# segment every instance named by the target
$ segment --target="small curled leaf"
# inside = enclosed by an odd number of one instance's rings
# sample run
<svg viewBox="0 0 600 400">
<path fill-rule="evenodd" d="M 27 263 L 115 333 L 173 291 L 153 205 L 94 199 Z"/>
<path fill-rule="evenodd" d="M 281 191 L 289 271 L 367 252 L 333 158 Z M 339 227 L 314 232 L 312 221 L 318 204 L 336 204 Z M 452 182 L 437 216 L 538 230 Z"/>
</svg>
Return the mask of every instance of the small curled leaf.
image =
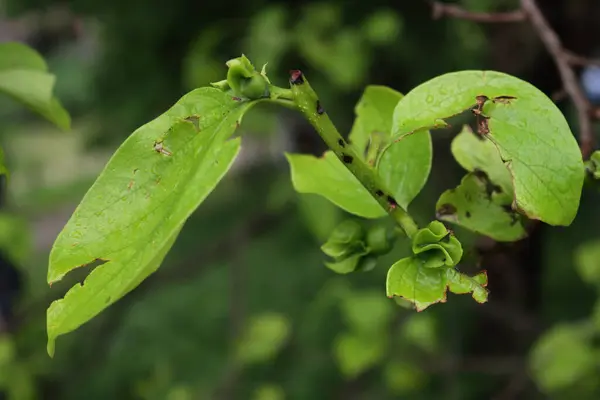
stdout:
<svg viewBox="0 0 600 400">
<path fill-rule="evenodd" d="M 425 267 L 434 268 L 445 266 L 449 267 L 457 265 L 461 260 L 463 252 L 461 243 L 456 238 L 440 221 L 432 221 L 427 227 L 420 230 L 414 235 L 412 246 L 413 253 L 422 257 L 425 261 Z"/>
</svg>

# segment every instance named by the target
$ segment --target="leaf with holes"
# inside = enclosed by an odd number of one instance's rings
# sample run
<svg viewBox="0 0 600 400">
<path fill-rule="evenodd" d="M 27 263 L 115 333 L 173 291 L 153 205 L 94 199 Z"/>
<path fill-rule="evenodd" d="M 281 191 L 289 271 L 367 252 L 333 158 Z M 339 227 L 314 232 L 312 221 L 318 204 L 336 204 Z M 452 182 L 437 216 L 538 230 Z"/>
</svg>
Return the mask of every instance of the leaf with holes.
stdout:
<svg viewBox="0 0 600 400">
<path fill-rule="evenodd" d="M 189 93 L 163 115 L 136 130 L 119 148 L 88 192 L 58 237 L 51 251 L 48 278 L 49 283 L 61 280 L 69 271 L 98 261 L 102 263 L 88 275 L 84 283 L 73 286 L 63 298 L 52 303 L 47 311 L 48 351 L 52 355 L 56 337 L 71 331 L 92 318 L 134 288 L 149 275 L 157 269 L 186 220 L 213 189 L 228 170 L 240 150 L 240 139 L 228 140 L 245 112 L 254 102 L 237 101 L 215 88 L 200 88 Z"/>
<path fill-rule="evenodd" d="M 55 76 L 49 73 L 47 65 L 41 56 L 34 49 L 19 43 L 10 42 L 0 44 L 0 91 L 25 105 L 33 111 L 41 115 L 62 129 L 70 129 L 70 117 L 57 98 L 52 95 L 55 82 Z"/>
<path fill-rule="evenodd" d="M 496 147 L 492 142 L 484 137 L 475 134 L 469 126 L 465 125 L 462 130 L 452 141 L 451 148 L 452 153 L 457 162 L 465 169 L 470 172 L 482 172 L 486 175 L 493 185 L 491 195 L 497 203 L 503 205 L 512 203 L 514 190 L 510 173 L 504 164 Z"/>
<path fill-rule="evenodd" d="M 490 192 L 486 190 L 490 184 L 482 177 L 473 173 L 469 173 L 462 179 L 461 183 L 457 188 L 446 191 L 440 197 L 436 206 L 437 218 L 464 227 L 480 234 L 485 235 L 497 241 L 514 241 L 524 237 L 526 232 L 522 225 L 521 216 L 511 210 L 510 206 L 503 206 L 493 201 Z"/>
<path fill-rule="evenodd" d="M 395 107 L 402 98 L 402 94 L 388 87 L 372 85 L 367 87 L 355 109 L 356 117 L 349 139 L 359 155 L 364 155 L 369 145 L 368 153 L 377 160 L 377 169 L 387 189 L 390 190 L 398 204 L 406 208 L 422 189 L 426 182 L 430 172 L 432 159 L 432 148 L 430 132 L 425 131 L 389 145 L 393 129 L 392 122 Z"/>
<path fill-rule="evenodd" d="M 530 218 L 540 220 L 552 225 L 570 225 L 578 210 L 584 175 L 584 164 L 578 146 L 562 113 L 546 95 L 532 85 L 518 78 L 496 71 L 461 71 L 447 74 L 431 79 L 409 92 L 398 104 L 394 112 L 394 137 L 398 139 L 408 134 L 434 127 L 444 126 L 443 119 L 456 115 L 475 106 L 480 112 L 478 119 L 480 133 L 493 142 L 512 177 L 516 208 Z"/>
<path fill-rule="evenodd" d="M 357 179 L 342 163 L 333 152 L 329 151 L 319 158 L 310 155 L 296 154 L 285 154 L 291 167 L 292 182 L 296 191 L 302 193 L 309 193 L 321 195 L 347 212 L 366 218 L 379 218 L 385 216 L 386 212 Z"/>
</svg>

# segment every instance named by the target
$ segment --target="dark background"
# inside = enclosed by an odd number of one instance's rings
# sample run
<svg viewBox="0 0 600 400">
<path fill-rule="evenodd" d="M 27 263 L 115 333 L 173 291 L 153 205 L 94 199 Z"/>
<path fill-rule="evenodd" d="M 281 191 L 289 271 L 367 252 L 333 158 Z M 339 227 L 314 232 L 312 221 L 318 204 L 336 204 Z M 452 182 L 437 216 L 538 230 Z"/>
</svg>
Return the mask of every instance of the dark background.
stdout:
<svg viewBox="0 0 600 400">
<path fill-rule="evenodd" d="M 388 266 L 407 251 L 401 245 L 372 272 L 339 277 L 323 266 L 319 245 L 343 215 L 319 197 L 293 193 L 283 151 L 320 154 L 325 146 L 299 115 L 274 107 L 260 107 L 244 118 L 245 149 L 232 171 L 190 219 L 161 269 L 126 297 L 71 334 L 59 338 L 54 360 L 45 351 L 45 309 L 50 303 L 86 273 L 77 271 L 50 290 L 45 282 L 48 254 L 54 239 L 111 154 L 131 131 L 163 112 L 187 91 L 225 77 L 225 61 L 244 53 L 259 67 L 267 61 L 271 81 L 284 87 L 290 68 L 304 70 L 341 132 L 350 131 L 354 107 L 366 84 L 385 84 L 404 93 L 425 80 L 447 72 L 468 69 L 495 69 L 525 79 L 552 97 L 563 89 L 553 60 L 528 22 L 485 25 L 451 18 L 434 20 L 426 1 L 324 1 L 320 2 L 156 0 L 0 0 L 0 41 L 16 40 L 28 43 L 42 53 L 57 76 L 56 93 L 73 116 L 73 132 L 64 134 L 4 98 L 0 100 L 0 137 L 12 175 L 0 220 L 0 311 L 0 388 L 7 399 L 311 399 L 600 399 L 600 345 L 588 328 L 599 293 L 578 274 L 575 255 L 580 246 L 598 241 L 599 195 L 593 186 L 585 188 L 578 217 L 569 229 L 540 225 L 522 242 L 500 245 L 457 229 L 458 236 L 468 247 L 463 268 L 479 264 L 489 272 L 490 302 L 480 306 L 468 296 L 455 296 L 418 314 L 387 299 L 383 287 Z M 600 53 L 600 3 L 596 0 L 538 0 L 539 6 L 567 49 L 590 58 Z M 443 191 L 457 185 L 463 173 L 448 149 L 456 130 L 434 132 L 434 162 L 429 183 L 409 209 L 422 224 L 434 218 L 435 201 Z M 457 3 L 471 11 L 506 11 L 519 7 L 513 0 L 465 0 Z M 577 131 L 575 113 L 567 98 L 556 102 Z M 532 356 L 541 340 L 556 335 L 541 359 Z M 263 327 L 246 340 L 247 326 Z"/>
</svg>

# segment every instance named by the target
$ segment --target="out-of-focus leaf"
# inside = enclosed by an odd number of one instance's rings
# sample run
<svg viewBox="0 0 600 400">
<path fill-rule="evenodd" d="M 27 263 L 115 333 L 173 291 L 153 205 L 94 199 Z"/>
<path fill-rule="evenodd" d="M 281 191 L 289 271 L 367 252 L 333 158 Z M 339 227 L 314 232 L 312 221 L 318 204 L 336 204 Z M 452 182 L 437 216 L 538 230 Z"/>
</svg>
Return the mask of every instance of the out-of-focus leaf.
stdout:
<svg viewBox="0 0 600 400">
<path fill-rule="evenodd" d="M 368 39 L 373 43 L 379 45 L 390 44 L 398 37 L 403 27 L 403 22 L 399 15 L 392 9 L 380 9 L 371 14 L 365 21 L 363 25 L 363 31 Z"/>
<path fill-rule="evenodd" d="M 308 227 L 313 233 L 319 241 L 324 241 L 340 221 L 343 212 L 331 202 L 320 196 L 312 194 L 304 194 L 299 196 L 299 200 L 298 207 Z"/>
<path fill-rule="evenodd" d="M 415 345 L 427 352 L 432 353 L 437 349 L 439 344 L 437 332 L 437 326 L 436 321 L 431 314 L 423 313 L 425 314 L 412 314 L 402 326 L 402 332 L 403 340 Z"/>
<path fill-rule="evenodd" d="M 283 346 L 286 342 L 291 332 L 291 327 L 287 318 L 283 315 L 276 313 L 264 313 L 251 318 L 245 331 L 241 337 L 237 347 L 237 360 L 244 365 L 261 363 L 272 359 Z"/>
<path fill-rule="evenodd" d="M 24 263 L 31 254 L 31 249 L 32 241 L 30 228 L 27 224 L 27 221 L 12 213 L 0 213 L 0 249 L 12 260 L 19 265 Z"/>
<path fill-rule="evenodd" d="M 91 264 L 100 264 L 86 278 L 84 284 L 77 284 L 68 291 L 64 298 L 51 303 L 47 313 L 48 352 L 53 355 L 55 338 L 76 329 L 133 289 L 158 268 L 188 217 L 210 193 L 228 170 L 240 149 L 240 140 L 226 140 L 231 136 L 244 113 L 253 103 L 233 100 L 229 95 L 213 88 L 202 88 L 189 93 L 163 115 L 135 131 L 119 148 L 88 192 L 58 237 L 51 251 L 48 278 L 49 283 L 60 280 L 71 270 Z"/>
<path fill-rule="evenodd" d="M 320 159 L 311 155 L 295 154 L 285 154 L 291 166 L 292 180 L 295 190 L 301 193 L 311 193 L 321 195 L 348 212 L 366 218 L 379 218 L 385 216 L 386 212 L 357 179 L 337 158 L 333 152 L 328 151 Z"/>
<path fill-rule="evenodd" d="M 512 175 L 516 207 L 529 218 L 541 220 L 551 225 L 570 225 L 578 210 L 584 175 L 584 165 L 578 145 L 563 115 L 551 99 L 532 85 L 515 77 L 495 71 L 462 71 L 442 75 L 428 81 L 409 92 L 398 104 L 394 113 L 394 137 L 399 138 L 418 131 L 446 125 L 443 119 L 460 113 L 482 102 L 482 95 L 487 98 L 481 109 L 479 128 L 484 136 L 494 143 L 503 161 Z"/>
<path fill-rule="evenodd" d="M 582 279 L 589 284 L 595 285 L 600 288 L 600 240 L 596 240 L 585 243 L 578 248 L 575 254 L 575 262 L 577 270 Z"/>
<path fill-rule="evenodd" d="M 393 361 L 385 365 L 384 374 L 386 385 L 392 393 L 399 395 L 416 391 L 423 387 L 427 381 L 427 375 L 415 365 L 407 362 L 397 361 Z"/>
<path fill-rule="evenodd" d="M 385 330 L 390 322 L 394 312 L 393 304 L 379 293 L 379 291 L 351 291 L 342 301 L 341 306 L 346 321 L 352 331 L 366 334 L 377 333 Z"/>
<path fill-rule="evenodd" d="M 482 177 L 473 173 L 469 173 L 462 179 L 461 183 L 457 188 L 446 191 L 440 197 L 436 205 L 437 219 L 453 223 L 494 239 L 498 241 L 514 241 L 524 237 L 526 233 L 521 221 L 521 216 L 511 210 L 509 206 L 503 206 L 494 201 L 487 189 L 489 183 Z"/>
<path fill-rule="evenodd" d="M 334 348 L 334 355 L 341 372 L 345 375 L 347 379 L 352 379 L 373 367 L 384 357 L 387 346 L 387 342 L 384 337 L 361 336 L 357 334 L 344 333 L 337 338 Z"/>
<path fill-rule="evenodd" d="M 587 324 L 561 324 L 554 327 L 548 331 L 539 339 L 532 349 L 529 362 L 531 371 L 536 384 L 547 393 L 551 393 L 575 385 L 582 379 L 590 379 L 597 376 L 597 371 L 594 371 L 598 364 L 591 345 L 591 333 Z"/>
<path fill-rule="evenodd" d="M 283 390 L 280 386 L 273 384 L 263 384 L 262 386 L 258 387 L 255 391 L 253 395 L 252 400 L 285 400 L 285 394 Z"/>
<path fill-rule="evenodd" d="M 52 95 L 56 77 L 48 72 L 46 64 L 42 57 L 34 50 L 20 43 L 9 42 L 0 44 L 0 91 L 25 105 L 33 111 L 41 115 L 62 129 L 68 130 L 70 126 L 70 117 L 57 98 Z"/>
</svg>

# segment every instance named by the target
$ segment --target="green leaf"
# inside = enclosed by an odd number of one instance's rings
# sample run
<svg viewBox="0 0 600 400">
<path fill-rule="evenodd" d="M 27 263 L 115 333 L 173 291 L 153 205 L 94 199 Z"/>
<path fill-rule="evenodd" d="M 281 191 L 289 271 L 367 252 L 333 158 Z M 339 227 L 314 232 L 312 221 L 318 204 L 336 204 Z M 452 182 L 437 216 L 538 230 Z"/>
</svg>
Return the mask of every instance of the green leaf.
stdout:
<svg viewBox="0 0 600 400">
<path fill-rule="evenodd" d="M 530 218 L 540 220 L 552 225 L 570 225 L 578 210 L 584 175 L 584 166 L 578 146 L 563 115 L 553 102 L 542 92 L 527 82 L 503 73 L 492 71 L 463 71 L 443 75 L 427 81 L 410 92 L 399 102 L 394 112 L 394 137 L 398 138 L 417 131 L 444 125 L 442 119 L 456 115 L 476 105 L 478 96 L 487 96 L 488 100 L 482 108 L 482 113 L 488 117 L 487 124 L 489 131 L 485 136 L 494 143 L 513 179 L 515 203 L 518 209 Z"/>
<path fill-rule="evenodd" d="M 354 378 L 378 364 L 385 354 L 388 342 L 383 338 L 378 336 L 374 337 L 348 333 L 344 333 L 337 338 L 334 347 L 334 356 L 342 373 L 349 379 Z"/>
<path fill-rule="evenodd" d="M 426 182 L 430 172 L 432 159 L 432 150 L 431 137 L 428 131 L 405 138 L 398 142 L 389 145 L 393 128 L 392 125 L 393 115 L 395 107 L 402 98 L 402 94 L 387 87 L 374 85 L 367 87 L 355 109 L 356 116 L 349 139 L 360 155 L 364 155 L 370 140 L 374 135 L 378 135 L 382 149 L 387 148 L 378 157 L 377 170 L 384 184 L 392 193 L 398 204 L 406 208 L 422 189 Z"/>
<path fill-rule="evenodd" d="M 213 189 L 228 170 L 240 149 L 240 139 L 227 141 L 252 102 L 239 102 L 215 88 L 200 88 L 189 93 L 163 115 L 138 129 L 121 145 L 75 211 L 55 242 L 50 255 L 48 283 L 58 281 L 71 270 L 94 263 L 103 263 L 90 273 L 83 284 L 77 284 L 61 299 L 52 303 L 47 314 L 48 336 L 48 350 L 52 354 L 56 337 L 74 330 L 130 291 L 157 268 L 168 251 L 185 221 Z"/>
<path fill-rule="evenodd" d="M 337 158 L 333 152 L 327 151 L 322 157 L 318 158 L 311 155 L 295 154 L 285 154 L 291 166 L 292 183 L 297 192 L 319 194 L 346 211 L 364 218 L 379 218 L 385 216 L 386 212 L 357 179 Z"/>
<path fill-rule="evenodd" d="M 598 374 L 595 370 L 597 363 L 591 342 L 591 334 L 586 324 L 562 324 L 554 327 L 543 335 L 534 346 L 530 355 L 529 365 L 534 379 L 538 386 L 547 393 L 567 388 L 585 379 L 589 379 Z"/>
<path fill-rule="evenodd" d="M 595 240 L 582 244 L 575 253 L 575 264 L 578 272 L 582 279 L 583 280 L 588 283 L 596 286 L 600 288 L 600 240 Z"/>
<path fill-rule="evenodd" d="M 440 197 L 436 205 L 437 218 L 464 227 L 480 234 L 488 236 L 497 241 L 514 241 L 526 236 L 526 232 L 522 225 L 521 217 L 507 206 L 503 206 L 495 202 L 487 190 L 488 183 L 479 175 L 470 172 L 462 179 L 461 183 L 457 188 L 446 191 Z"/>
<path fill-rule="evenodd" d="M 355 113 L 356 117 L 348 139 L 359 155 L 364 156 L 368 146 L 370 138 L 373 133 L 379 133 L 389 139 L 392 131 L 392 119 L 395 107 L 402 98 L 403 94 L 385 86 L 371 85 L 366 87 L 361 98 L 355 107 Z"/>
<path fill-rule="evenodd" d="M 59 101 L 52 94 L 55 81 L 55 76 L 47 72 L 47 66 L 42 57 L 34 50 L 20 43 L 9 42 L 0 44 L 0 91 L 25 105 L 33 111 L 41 115 L 62 129 L 68 130 L 70 126 L 70 117 Z"/>
<path fill-rule="evenodd" d="M 426 261 L 414 256 L 399 260 L 389 269 L 386 282 L 387 297 L 399 296 L 414 303 L 417 311 L 422 311 L 431 305 L 440 302 L 446 302 L 446 296 L 447 288 L 458 294 L 473 292 L 473 298 L 480 303 L 487 301 L 487 291 L 484 287 L 488 279 L 483 277 L 484 273 L 472 278 L 457 272 L 451 268 L 426 268 Z"/>
<path fill-rule="evenodd" d="M 472 277 L 463 274 L 453 269 L 448 269 L 446 272 L 448 283 L 448 287 L 451 292 L 457 294 L 466 294 L 471 293 L 474 300 L 480 303 L 486 302 L 488 297 L 488 292 L 485 288 L 488 283 L 487 273 L 483 271 Z"/>
<path fill-rule="evenodd" d="M 504 164 L 496 147 L 491 141 L 484 138 L 473 133 L 471 128 L 466 124 L 462 130 L 452 141 L 451 148 L 452 153 L 457 162 L 465 169 L 470 172 L 482 171 L 488 176 L 490 181 L 498 187 L 492 187 L 493 191 L 492 196 L 499 197 L 497 202 L 500 204 L 508 204 L 512 203 L 514 190 L 510 173 Z"/>
<path fill-rule="evenodd" d="M 393 143 L 385 149 L 378 163 L 377 168 L 384 184 L 393 193 L 394 197 L 399 205 L 406 209 L 408 206 L 420 192 L 427 181 L 431 169 L 432 157 L 432 149 L 431 136 L 429 131 L 422 131 L 406 137 L 398 141 Z"/>
<path fill-rule="evenodd" d="M 356 271 L 360 266 L 362 260 L 364 255 L 368 254 L 367 249 L 362 251 L 358 251 L 344 258 L 336 260 L 332 262 L 325 262 L 326 266 L 333 271 L 339 274 L 347 274 Z"/>
<path fill-rule="evenodd" d="M 273 384 L 263 384 L 254 391 L 252 398 L 252 400 L 285 400 L 285 393 L 281 386 Z"/>
<path fill-rule="evenodd" d="M 417 311 L 422 311 L 434 303 L 442 302 L 446 302 L 446 287 L 445 270 L 440 268 L 428 268 L 424 267 L 424 261 L 416 257 L 408 257 L 398 261 L 389 269 L 386 282 L 387 297 L 399 296 L 414 303 Z"/>
<path fill-rule="evenodd" d="M 239 362 L 243 365 L 247 365 L 265 362 L 273 358 L 286 342 L 290 334 L 291 328 L 288 320 L 284 315 L 269 312 L 258 315 L 251 318 L 246 329 L 238 342 L 236 357 Z"/>
</svg>

